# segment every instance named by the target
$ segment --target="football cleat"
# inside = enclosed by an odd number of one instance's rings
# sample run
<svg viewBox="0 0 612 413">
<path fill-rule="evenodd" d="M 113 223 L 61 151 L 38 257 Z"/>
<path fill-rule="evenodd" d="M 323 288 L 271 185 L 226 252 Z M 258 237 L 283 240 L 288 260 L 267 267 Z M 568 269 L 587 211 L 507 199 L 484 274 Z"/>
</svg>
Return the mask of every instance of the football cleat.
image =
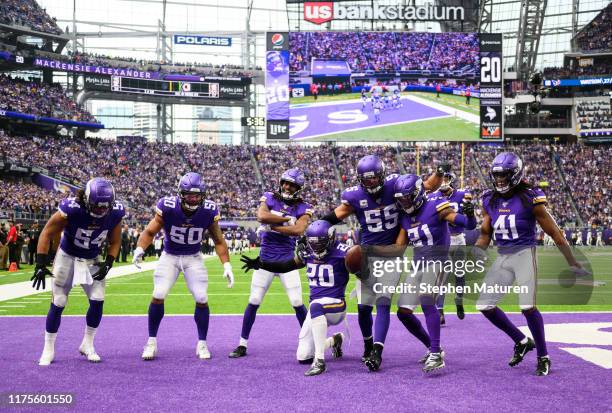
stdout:
<svg viewBox="0 0 612 413">
<path fill-rule="evenodd" d="M 340 358 L 343 356 L 342 345 L 344 340 L 344 336 L 341 332 L 333 335 L 332 356 L 335 358 Z"/>
<path fill-rule="evenodd" d="M 441 369 L 445 367 L 444 356 L 443 351 L 438 353 L 430 353 L 426 361 L 422 370 L 426 373 Z"/>
<path fill-rule="evenodd" d="M 382 362 L 382 354 L 383 346 L 379 344 L 375 344 L 373 349 L 370 354 L 365 360 L 365 364 L 371 372 L 378 371 Z"/>
<path fill-rule="evenodd" d="M 142 359 L 146 361 L 149 360 L 154 360 L 157 355 L 157 346 L 156 341 L 149 341 L 145 346 L 142 355 Z"/>
<path fill-rule="evenodd" d="M 509 362 L 509 365 L 512 367 L 516 366 L 521 363 L 524 357 L 527 353 L 535 348 L 535 344 L 533 340 L 528 337 L 526 343 L 522 344 L 520 342 L 515 344 L 514 348 L 514 352 L 513 356 Z"/>
<path fill-rule="evenodd" d="M 465 317 L 465 312 L 463 304 L 463 301 L 464 300 L 455 298 L 456 309 L 458 318 L 462 321 Z"/>
<path fill-rule="evenodd" d="M 373 341 L 371 338 L 367 340 L 364 340 L 364 352 L 361 359 L 362 362 L 365 362 L 370 355 L 372 351 L 373 347 Z"/>
<path fill-rule="evenodd" d="M 547 355 L 543 357 L 537 357 L 537 362 L 536 375 L 539 376 L 546 376 L 550 373 L 550 369 L 551 363 L 550 359 Z"/>
<path fill-rule="evenodd" d="M 312 364 L 309 370 L 304 373 L 305 376 L 312 376 L 319 375 L 326 371 L 326 365 L 324 360 L 322 359 L 315 359 L 315 360 Z"/>
<path fill-rule="evenodd" d="M 236 358 L 245 357 L 247 354 L 247 350 L 246 346 L 239 345 L 239 346 L 234 349 L 229 355 L 228 357 L 231 358 Z"/>
<path fill-rule="evenodd" d="M 207 345 L 205 341 L 199 340 L 196 349 L 196 354 L 200 360 L 210 359 L 211 355 L 207 347 Z"/>
<path fill-rule="evenodd" d="M 431 353 L 430 351 L 426 351 L 428 352 L 420 359 L 419 359 L 418 363 L 421 364 L 425 364 L 429 357 Z M 445 357 L 445 353 L 443 349 L 441 349 L 441 354 L 443 358 Z"/>
<path fill-rule="evenodd" d="M 439 309 L 440 319 L 440 326 L 445 325 L 445 320 L 444 311 L 443 309 Z"/>
<path fill-rule="evenodd" d="M 97 354 L 93 345 L 87 345 L 86 343 L 82 343 L 79 348 L 79 353 L 87 358 L 88 361 L 93 363 L 97 363 L 101 361 L 101 357 Z"/>
<path fill-rule="evenodd" d="M 51 364 L 53 362 L 54 358 L 54 348 L 47 348 L 45 345 L 45 348 L 39 360 L 39 366 L 47 366 Z"/>
</svg>

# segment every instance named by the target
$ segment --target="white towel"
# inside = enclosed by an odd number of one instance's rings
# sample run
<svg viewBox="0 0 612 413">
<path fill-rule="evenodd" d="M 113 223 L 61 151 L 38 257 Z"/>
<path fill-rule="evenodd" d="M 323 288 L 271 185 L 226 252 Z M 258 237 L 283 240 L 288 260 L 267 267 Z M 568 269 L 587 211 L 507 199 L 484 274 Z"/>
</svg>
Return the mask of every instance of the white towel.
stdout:
<svg viewBox="0 0 612 413">
<path fill-rule="evenodd" d="M 88 263 L 89 260 L 87 260 L 80 258 L 75 258 L 74 265 L 74 272 L 72 286 L 76 286 L 84 284 L 90 285 L 93 284 L 93 279 L 91 275 L 90 270 Z"/>
</svg>

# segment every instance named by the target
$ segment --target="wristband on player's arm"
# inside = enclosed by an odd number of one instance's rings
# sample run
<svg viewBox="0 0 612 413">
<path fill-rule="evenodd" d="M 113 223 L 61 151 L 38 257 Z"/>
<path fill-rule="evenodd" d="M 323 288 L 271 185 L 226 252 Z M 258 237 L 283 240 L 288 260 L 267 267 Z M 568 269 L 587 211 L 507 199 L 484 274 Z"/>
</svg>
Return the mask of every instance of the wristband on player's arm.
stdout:
<svg viewBox="0 0 612 413">
<path fill-rule="evenodd" d="M 476 218 L 473 215 L 468 217 L 462 214 L 456 214 L 454 220 L 454 225 L 462 227 L 471 230 L 475 228 L 477 224 Z"/>
<path fill-rule="evenodd" d="M 105 263 L 110 267 L 108 268 L 112 268 L 113 264 L 116 259 L 117 258 L 111 255 L 107 255 L 105 261 Z"/>
<path fill-rule="evenodd" d="M 292 259 L 285 261 L 261 261 L 260 268 L 275 273 L 284 273 L 301 268 L 293 257 Z"/>
<path fill-rule="evenodd" d="M 331 225 L 335 225 L 342 222 L 337 216 L 334 210 L 333 210 L 330 212 L 321 218 L 321 219 L 326 221 L 330 223 Z"/>
<path fill-rule="evenodd" d="M 48 254 L 37 253 L 36 256 L 36 266 L 47 266 L 49 261 L 49 259 Z"/>
</svg>

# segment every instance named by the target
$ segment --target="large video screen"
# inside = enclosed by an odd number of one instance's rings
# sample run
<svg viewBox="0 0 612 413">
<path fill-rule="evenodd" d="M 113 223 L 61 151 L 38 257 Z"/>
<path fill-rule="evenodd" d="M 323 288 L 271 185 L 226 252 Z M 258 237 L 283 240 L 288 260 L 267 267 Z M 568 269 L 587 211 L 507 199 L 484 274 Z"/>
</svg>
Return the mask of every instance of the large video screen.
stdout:
<svg viewBox="0 0 612 413">
<path fill-rule="evenodd" d="M 268 60 L 267 84 L 275 88 L 267 90 L 269 110 L 268 119 L 278 121 L 279 107 L 284 104 L 289 117 L 288 139 L 304 141 L 393 141 L 450 140 L 471 141 L 482 139 L 501 140 L 501 63 L 501 39 L 499 39 L 499 52 L 487 42 L 487 58 L 481 59 L 482 37 L 475 33 L 352 32 L 289 32 L 288 37 L 288 64 L 280 51 Z M 279 90 L 279 78 L 288 79 L 285 100 Z M 486 79 L 487 93 L 481 96 L 481 74 Z"/>
</svg>

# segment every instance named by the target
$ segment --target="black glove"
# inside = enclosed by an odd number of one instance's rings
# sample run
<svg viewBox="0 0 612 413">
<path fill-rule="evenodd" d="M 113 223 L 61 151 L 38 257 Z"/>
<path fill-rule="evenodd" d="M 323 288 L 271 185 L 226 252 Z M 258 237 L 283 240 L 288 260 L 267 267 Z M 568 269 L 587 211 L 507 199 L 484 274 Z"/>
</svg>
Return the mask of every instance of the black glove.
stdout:
<svg viewBox="0 0 612 413">
<path fill-rule="evenodd" d="M 298 240 L 296 244 L 296 254 L 301 261 L 305 262 L 306 258 L 310 255 L 308 250 L 307 241 L 305 236 L 301 236 Z"/>
<path fill-rule="evenodd" d="M 461 206 L 462 206 L 462 211 L 465 216 L 469 218 L 474 217 L 474 213 L 475 209 L 474 204 L 470 201 L 464 201 Z"/>
<path fill-rule="evenodd" d="M 441 177 L 445 175 L 443 174 L 450 172 L 451 170 L 451 166 L 449 162 L 443 161 L 438 165 L 436 170 L 436 174 Z"/>
<path fill-rule="evenodd" d="M 96 273 L 92 274 L 92 278 L 97 281 L 101 281 L 105 279 L 108 273 L 112 267 L 115 260 L 115 257 L 108 255 L 105 260 L 106 261 L 95 264 L 98 266 L 98 270 Z"/>
<path fill-rule="evenodd" d="M 240 260 L 243 262 L 242 270 L 246 272 L 247 272 L 252 269 L 256 270 L 260 269 L 261 265 L 261 261 L 259 257 L 253 259 L 247 256 L 243 255 L 242 255 Z"/>
<path fill-rule="evenodd" d="M 38 290 L 42 287 L 44 290 L 46 286 L 45 278 L 47 275 L 52 276 L 51 270 L 50 272 L 47 267 L 47 262 L 48 258 L 47 254 L 36 254 L 36 264 L 34 274 L 31 278 L 32 283 L 32 287 Z"/>
</svg>

